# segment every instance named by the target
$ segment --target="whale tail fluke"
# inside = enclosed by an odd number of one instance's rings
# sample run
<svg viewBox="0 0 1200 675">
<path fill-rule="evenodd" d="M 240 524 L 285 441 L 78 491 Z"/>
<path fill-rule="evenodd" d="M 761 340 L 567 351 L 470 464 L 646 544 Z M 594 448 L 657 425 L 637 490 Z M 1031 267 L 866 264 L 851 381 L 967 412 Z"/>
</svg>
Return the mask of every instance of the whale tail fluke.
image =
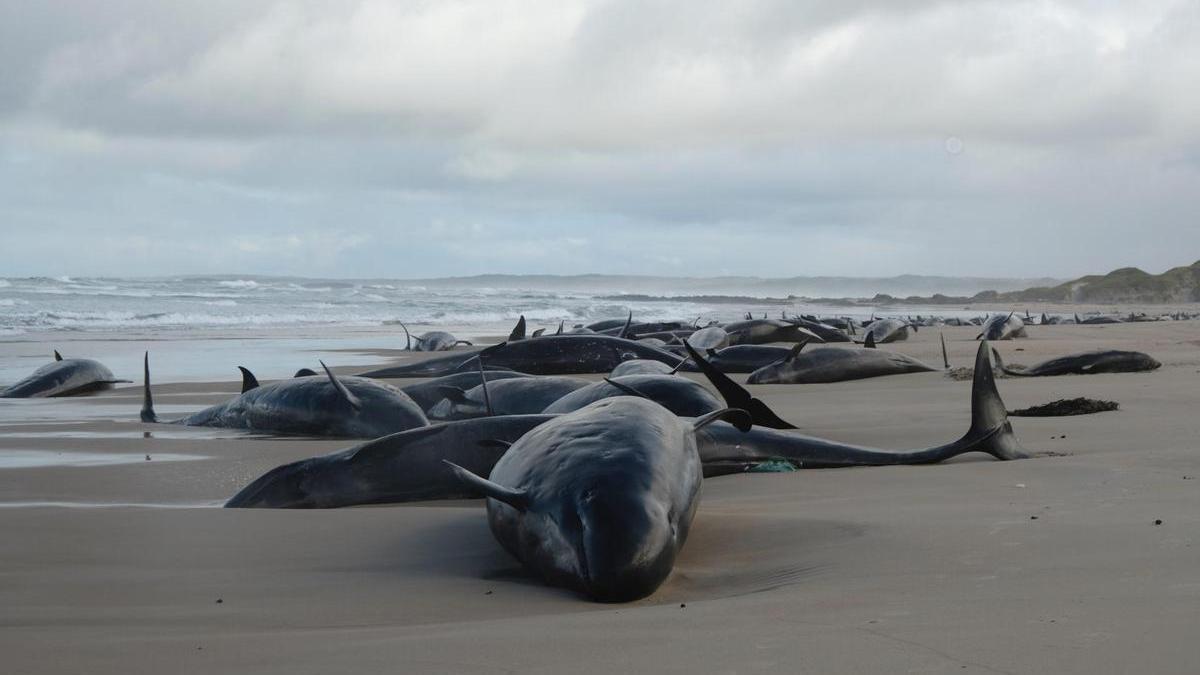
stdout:
<svg viewBox="0 0 1200 675">
<path fill-rule="evenodd" d="M 153 407 L 150 380 L 150 374 L 148 362 L 148 350 L 144 356 L 144 379 L 143 406 L 140 412 L 140 418 L 143 423 L 154 423 L 159 422 Z"/>
<path fill-rule="evenodd" d="M 988 341 L 984 340 L 980 344 L 975 365 L 972 390 L 971 413 L 971 428 L 959 442 L 963 446 L 959 452 L 984 451 L 999 460 L 1010 460 L 1028 458 L 1031 454 L 1020 445 L 1009 422 L 1005 405 L 996 388 Z"/>
</svg>

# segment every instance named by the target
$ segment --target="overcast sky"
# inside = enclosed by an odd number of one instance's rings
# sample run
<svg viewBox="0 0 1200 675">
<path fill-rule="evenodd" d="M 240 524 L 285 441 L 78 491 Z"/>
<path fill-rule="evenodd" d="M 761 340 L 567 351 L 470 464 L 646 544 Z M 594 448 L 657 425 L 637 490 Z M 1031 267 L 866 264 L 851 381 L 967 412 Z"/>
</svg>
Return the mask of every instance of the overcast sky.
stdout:
<svg viewBox="0 0 1200 675">
<path fill-rule="evenodd" d="M 242 0 L 0 0 L 0 276 L 232 272 L 407 277 L 495 272 L 684 274 L 1069 276 L 1133 264 L 1155 272 L 1200 258 L 1200 2 L 701 1 L 249 2 Z"/>
</svg>

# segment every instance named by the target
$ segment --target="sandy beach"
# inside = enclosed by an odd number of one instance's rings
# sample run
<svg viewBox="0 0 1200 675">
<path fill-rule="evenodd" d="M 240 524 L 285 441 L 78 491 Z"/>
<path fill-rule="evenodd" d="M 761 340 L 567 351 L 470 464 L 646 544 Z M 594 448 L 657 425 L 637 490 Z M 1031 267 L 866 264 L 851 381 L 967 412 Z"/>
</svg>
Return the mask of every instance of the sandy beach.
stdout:
<svg viewBox="0 0 1200 675">
<path fill-rule="evenodd" d="M 350 446 L 353 441 L 265 438 L 232 431 L 141 424 L 137 419 L 141 388 L 132 384 L 89 398 L 2 402 L 0 406 L 0 648 L 6 673 L 158 673 L 841 672 L 1004 673 L 1193 672 L 1200 579 L 1200 321 L 1089 326 L 1033 326 L 1028 339 L 997 344 L 1007 362 L 1028 364 L 1070 352 L 1102 347 L 1145 350 L 1165 365 L 1153 373 L 998 380 L 1009 410 L 1077 395 L 1118 401 L 1120 411 L 1066 418 L 1011 419 L 1021 443 L 1039 456 L 1010 463 L 970 455 L 942 465 L 734 475 L 706 480 L 692 534 L 669 582 L 646 600 L 622 605 L 600 605 L 527 576 L 489 533 L 481 501 L 449 502 L 325 511 L 225 510 L 216 507 L 250 480 L 278 464 Z M 970 385 L 938 372 L 824 385 L 756 386 L 755 393 L 811 435 L 895 449 L 949 442 L 967 428 Z M 164 418 L 222 400 L 239 389 L 232 375 L 226 382 L 155 380 L 156 405 Z M 922 329 L 911 341 L 882 346 L 940 365 L 939 332 L 946 334 L 953 366 L 970 365 L 977 328 Z M 394 351 L 357 351 L 360 362 L 393 362 Z M 0 350 L 29 349 L 28 343 L 3 343 Z"/>
</svg>

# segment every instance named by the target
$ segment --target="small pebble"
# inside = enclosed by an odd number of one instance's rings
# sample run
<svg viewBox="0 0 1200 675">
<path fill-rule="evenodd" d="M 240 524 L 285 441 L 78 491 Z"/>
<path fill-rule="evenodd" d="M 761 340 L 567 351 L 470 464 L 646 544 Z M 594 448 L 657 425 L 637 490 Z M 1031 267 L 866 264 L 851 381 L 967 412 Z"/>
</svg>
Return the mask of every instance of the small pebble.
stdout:
<svg viewBox="0 0 1200 675">
<path fill-rule="evenodd" d="M 685 608 L 686 606 L 686 604 L 685 603 L 681 603 L 680 608 Z"/>
<path fill-rule="evenodd" d="M 494 591 L 490 590 L 486 592 L 485 591 L 485 595 L 492 595 Z"/>
<path fill-rule="evenodd" d="M 151 456 L 148 454 L 146 454 L 145 457 L 145 461 L 151 461 Z"/>
<path fill-rule="evenodd" d="M 1038 516 L 1034 515 L 1029 518 L 1032 520 L 1037 520 L 1038 518 Z"/>
<path fill-rule="evenodd" d="M 216 600 L 216 604 L 221 604 L 223 603 L 223 599 L 222 598 L 219 598 Z"/>
<path fill-rule="evenodd" d="M 1156 519 L 1153 523 L 1157 526 L 1162 524 L 1164 522 L 1160 519 Z"/>
</svg>

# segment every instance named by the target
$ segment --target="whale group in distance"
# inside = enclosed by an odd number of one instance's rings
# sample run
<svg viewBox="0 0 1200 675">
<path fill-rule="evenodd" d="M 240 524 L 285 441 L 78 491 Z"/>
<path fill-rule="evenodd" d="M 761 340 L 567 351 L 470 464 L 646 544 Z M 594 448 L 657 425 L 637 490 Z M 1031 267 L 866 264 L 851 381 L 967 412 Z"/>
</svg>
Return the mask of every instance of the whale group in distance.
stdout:
<svg viewBox="0 0 1200 675">
<path fill-rule="evenodd" d="M 1162 365 L 1144 353 L 1112 350 L 1066 355 L 1027 367 L 1005 365 L 996 342 L 1030 337 L 1029 327 L 1063 322 L 1011 312 L 972 320 L 904 316 L 858 321 L 844 317 L 782 316 L 777 319 L 749 316 L 730 323 L 615 319 L 568 327 L 563 323 L 530 331 L 524 316 L 501 343 L 481 347 L 441 330 L 412 335 L 405 324 L 405 351 L 437 353 L 355 375 L 339 375 L 321 362 L 321 372 L 302 368 L 294 377 L 263 383 L 241 365 L 241 391 L 229 400 L 164 423 L 154 409 L 149 353 L 144 356 L 141 422 L 247 429 L 258 433 L 360 439 L 350 448 L 281 465 L 250 481 L 224 504 L 230 508 L 326 508 L 485 497 L 488 526 L 500 546 L 547 583 L 572 589 L 598 602 L 622 602 L 649 596 L 668 578 L 697 513 L 705 479 L 746 472 L 772 462 L 800 469 L 935 463 L 974 451 L 1006 462 L 1031 456 L 1017 440 L 996 386 L 995 372 L 1021 377 L 1149 371 Z M 801 433 L 802 419 L 782 419 L 752 388 L 773 384 L 820 384 L 942 370 L 899 351 L 914 332 L 952 322 L 980 327 L 972 374 L 970 422 L 963 436 L 937 446 L 912 450 L 863 447 Z M 96 360 L 60 358 L 0 392 L 3 397 L 53 397 L 92 393 L 122 382 Z M 1103 323 L 1070 316 L 1073 324 Z"/>
</svg>

